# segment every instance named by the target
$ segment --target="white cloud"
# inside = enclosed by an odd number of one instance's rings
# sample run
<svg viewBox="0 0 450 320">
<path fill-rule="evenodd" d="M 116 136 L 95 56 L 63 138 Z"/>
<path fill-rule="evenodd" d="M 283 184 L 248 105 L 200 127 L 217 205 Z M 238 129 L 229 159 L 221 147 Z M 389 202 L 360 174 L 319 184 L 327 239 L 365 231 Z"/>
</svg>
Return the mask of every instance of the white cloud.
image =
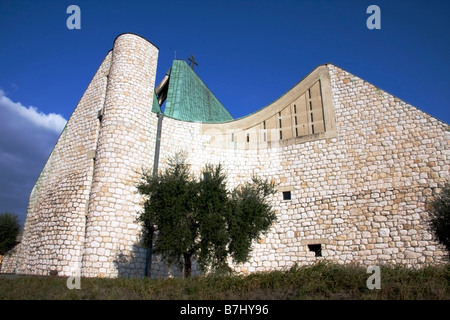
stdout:
<svg viewBox="0 0 450 320">
<path fill-rule="evenodd" d="M 13 102 L 0 88 L 0 182 L 0 212 L 10 211 L 18 214 L 23 224 L 26 213 L 30 193 L 56 142 L 67 121 L 60 115 L 51 113 L 46 114 L 33 107 L 25 107 L 19 102 Z"/>
<path fill-rule="evenodd" d="M 27 120 L 36 125 L 53 131 L 59 134 L 63 129 L 67 121 L 60 115 L 52 113 L 48 114 L 43 113 L 38 111 L 38 109 L 32 106 L 27 107 L 23 106 L 20 102 L 12 102 L 9 98 L 5 96 L 4 92 L 0 88 L 0 107 L 7 108 L 11 111 L 17 113 L 17 115 Z"/>
</svg>

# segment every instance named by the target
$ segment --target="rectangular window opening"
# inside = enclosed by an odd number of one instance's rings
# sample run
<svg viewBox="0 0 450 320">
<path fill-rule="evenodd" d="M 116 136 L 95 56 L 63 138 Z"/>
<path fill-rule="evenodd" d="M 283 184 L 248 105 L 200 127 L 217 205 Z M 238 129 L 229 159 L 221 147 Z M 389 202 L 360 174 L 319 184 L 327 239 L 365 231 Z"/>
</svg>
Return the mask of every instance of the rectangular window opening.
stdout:
<svg viewBox="0 0 450 320">
<path fill-rule="evenodd" d="M 298 137 L 298 128 L 295 128 L 296 137 Z"/>
<path fill-rule="evenodd" d="M 315 253 L 315 257 L 321 257 L 322 255 L 322 248 L 321 244 L 311 244 L 307 246 L 309 250 L 310 251 Z"/>
<path fill-rule="evenodd" d="M 282 192 L 283 194 L 283 200 L 291 200 L 291 191 L 286 191 Z"/>
<path fill-rule="evenodd" d="M 282 140 L 282 131 L 280 130 L 279 134 L 280 132 L 280 140 Z"/>
<path fill-rule="evenodd" d="M 311 113 L 311 122 L 314 122 L 313 113 Z"/>
<path fill-rule="evenodd" d="M 247 142 L 249 142 L 249 133 L 247 133 Z"/>
<path fill-rule="evenodd" d="M 309 99 L 311 99 L 311 91 L 312 90 L 308 89 Z"/>
<path fill-rule="evenodd" d="M 263 129 L 266 129 L 266 121 L 263 121 Z"/>
<path fill-rule="evenodd" d="M 312 101 L 309 101 L 310 109 L 311 111 L 312 109 Z"/>
<path fill-rule="evenodd" d="M 264 141 L 265 143 L 267 139 L 266 136 L 266 132 L 264 132 Z"/>
<path fill-rule="evenodd" d="M 297 116 L 294 117 L 295 123 L 295 125 L 298 125 L 297 120 Z"/>
<path fill-rule="evenodd" d="M 279 127 L 282 128 L 282 121 L 283 120 L 279 119 Z"/>
<path fill-rule="evenodd" d="M 294 113 L 297 113 L 296 105 L 294 103 Z"/>
<path fill-rule="evenodd" d="M 314 125 L 311 125 L 311 130 L 313 135 L 315 133 L 314 130 Z"/>
<path fill-rule="evenodd" d="M 234 133 L 232 133 L 231 136 L 231 140 L 233 143 L 234 139 Z"/>
</svg>

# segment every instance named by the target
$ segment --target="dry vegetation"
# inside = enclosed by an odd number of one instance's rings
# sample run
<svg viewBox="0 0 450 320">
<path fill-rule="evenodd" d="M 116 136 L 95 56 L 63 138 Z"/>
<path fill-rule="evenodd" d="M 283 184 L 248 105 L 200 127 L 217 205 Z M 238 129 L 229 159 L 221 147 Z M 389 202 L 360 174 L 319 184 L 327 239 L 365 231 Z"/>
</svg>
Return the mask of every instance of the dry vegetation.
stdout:
<svg viewBox="0 0 450 320">
<path fill-rule="evenodd" d="M 350 299 L 365 300 L 383 299 L 388 300 L 450 300 L 450 265 L 412 269 L 399 266 L 381 266 L 381 289 L 369 290 L 366 285 L 367 278 L 371 275 L 366 273 L 366 269 L 358 266 L 344 266 L 327 263 L 319 263 L 313 266 L 294 268 L 289 270 L 254 274 L 247 276 L 239 276 L 235 275 L 194 277 L 189 279 L 129 279 L 125 278 L 107 279 L 81 278 L 81 289 L 69 290 L 66 285 L 67 278 L 58 277 L 19 276 L 0 275 L 0 299 L 25 299 L 64 300 L 81 299 L 104 300 L 118 299 L 123 300 L 139 300 L 143 299 L 156 300 L 264 300 L 321 299 L 346 300 Z"/>
</svg>

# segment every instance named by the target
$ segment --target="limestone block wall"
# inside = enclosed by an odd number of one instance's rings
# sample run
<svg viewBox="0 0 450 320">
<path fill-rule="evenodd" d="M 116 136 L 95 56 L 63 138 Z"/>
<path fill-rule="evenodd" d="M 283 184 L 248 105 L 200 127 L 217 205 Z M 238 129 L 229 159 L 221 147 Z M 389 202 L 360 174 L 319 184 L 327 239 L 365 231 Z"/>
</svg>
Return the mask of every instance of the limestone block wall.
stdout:
<svg viewBox="0 0 450 320">
<path fill-rule="evenodd" d="M 369 265 L 390 263 L 412 265 L 443 262 L 445 250 L 434 241 L 427 228 L 425 203 L 449 178 L 450 133 L 447 125 L 357 77 L 333 65 L 327 65 L 330 78 L 332 101 L 337 131 L 331 135 L 316 135 L 310 139 L 298 138 L 285 143 L 268 143 L 266 148 L 249 148 L 244 145 L 240 148 L 231 143 L 228 147 L 218 148 L 214 141 L 218 135 L 208 135 L 199 123 L 184 122 L 168 118 L 164 118 L 161 151 L 161 168 L 165 167 L 165 159 L 178 151 L 185 151 L 193 170 L 198 173 L 206 163 L 223 164 L 228 176 L 228 184 L 230 188 L 250 179 L 253 174 L 276 181 L 279 192 L 270 199 L 277 214 L 277 221 L 266 235 L 254 243 L 252 257 L 247 264 L 233 266 L 237 271 L 245 273 L 289 268 L 295 264 L 311 264 L 322 259 L 342 263 L 357 263 Z M 169 273 L 154 263 L 152 272 L 165 277 Z M 291 200 L 283 200 L 283 191 L 291 193 Z M 223 137 L 218 140 L 225 141 L 228 137 Z"/>
<path fill-rule="evenodd" d="M 441 262 L 444 257 L 443 248 L 436 243 L 427 229 L 425 203 L 433 194 L 434 190 L 449 180 L 449 156 L 450 134 L 447 125 L 364 81 L 333 65 L 328 65 L 330 74 L 337 133 L 336 137 L 279 147 L 280 170 L 272 177 L 279 183 L 281 190 L 291 190 L 292 200 L 283 200 L 281 192 L 274 201 L 274 207 L 278 213 L 278 221 L 269 234 L 254 245 L 253 256 L 249 263 L 236 268 L 243 272 L 262 271 L 289 267 L 295 264 L 309 264 L 321 259 L 342 263 L 381 264 L 388 263 L 412 265 Z M 313 251 L 317 246 L 321 247 L 320 257 Z"/>
<path fill-rule="evenodd" d="M 3 256 L 4 255 L 0 255 L 0 273 L 16 273 L 17 263 L 17 258 L 18 250 L 19 246 L 16 246 L 13 248 Z"/>
<path fill-rule="evenodd" d="M 157 117 L 151 111 L 156 73 L 158 50 L 154 45 L 139 36 L 131 34 L 125 34 L 116 38 L 112 52 L 111 63 L 94 167 L 92 187 L 86 224 L 86 234 L 85 251 L 82 263 L 82 275 L 90 277 L 135 276 L 143 275 L 145 268 L 145 250 L 139 247 L 140 228 L 136 221 L 137 213 L 141 208 L 141 198 L 137 191 L 136 187 L 143 169 L 153 165 L 155 143 L 156 139 Z"/>
<path fill-rule="evenodd" d="M 93 171 L 92 149 L 95 151 L 99 125 L 98 111 L 104 102 L 106 91 L 107 76 L 112 55 L 108 54 L 99 68 L 66 125 L 43 169 L 31 193 L 22 241 L 18 248 L 17 273 L 48 275 L 50 271 L 57 271 L 60 275 L 70 274 L 78 267 L 82 256 L 85 239 L 85 219 Z"/>
<path fill-rule="evenodd" d="M 333 259 L 344 262 L 352 259 L 366 263 L 383 262 L 403 263 L 409 265 L 439 262 L 443 256 L 443 249 L 433 241 L 427 229 L 425 203 L 433 195 L 433 191 L 449 180 L 449 157 L 450 135 L 448 125 L 345 71 L 329 64 L 336 116 L 338 135 L 334 144 L 329 145 L 330 154 L 335 156 L 332 162 L 337 163 L 336 172 L 322 175 L 328 182 L 322 189 L 330 188 L 321 197 L 334 194 L 335 201 L 331 215 L 325 222 L 335 226 L 336 236 L 327 247 L 331 250 L 327 254 Z M 313 184 L 309 184 L 305 191 L 312 192 Z"/>
</svg>

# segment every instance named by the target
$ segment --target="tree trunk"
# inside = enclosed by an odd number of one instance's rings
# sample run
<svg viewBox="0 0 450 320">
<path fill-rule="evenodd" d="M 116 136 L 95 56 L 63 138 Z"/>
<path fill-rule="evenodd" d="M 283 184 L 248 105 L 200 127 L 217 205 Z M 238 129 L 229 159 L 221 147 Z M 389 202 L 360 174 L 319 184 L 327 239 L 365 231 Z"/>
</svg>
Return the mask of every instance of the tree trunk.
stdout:
<svg viewBox="0 0 450 320">
<path fill-rule="evenodd" d="M 152 263 L 153 247 L 153 241 L 154 229 L 152 225 L 149 229 L 150 231 L 148 248 L 147 248 L 145 272 L 145 276 L 150 278 L 151 276 Z"/>
<path fill-rule="evenodd" d="M 184 258 L 184 278 L 189 278 L 191 275 L 191 260 L 192 254 L 190 253 L 185 253 L 183 254 Z"/>
<path fill-rule="evenodd" d="M 147 247 L 146 262 L 145 277 L 151 277 L 152 259 L 152 255 L 153 251 L 152 247 L 149 247 L 148 249 Z"/>
</svg>

